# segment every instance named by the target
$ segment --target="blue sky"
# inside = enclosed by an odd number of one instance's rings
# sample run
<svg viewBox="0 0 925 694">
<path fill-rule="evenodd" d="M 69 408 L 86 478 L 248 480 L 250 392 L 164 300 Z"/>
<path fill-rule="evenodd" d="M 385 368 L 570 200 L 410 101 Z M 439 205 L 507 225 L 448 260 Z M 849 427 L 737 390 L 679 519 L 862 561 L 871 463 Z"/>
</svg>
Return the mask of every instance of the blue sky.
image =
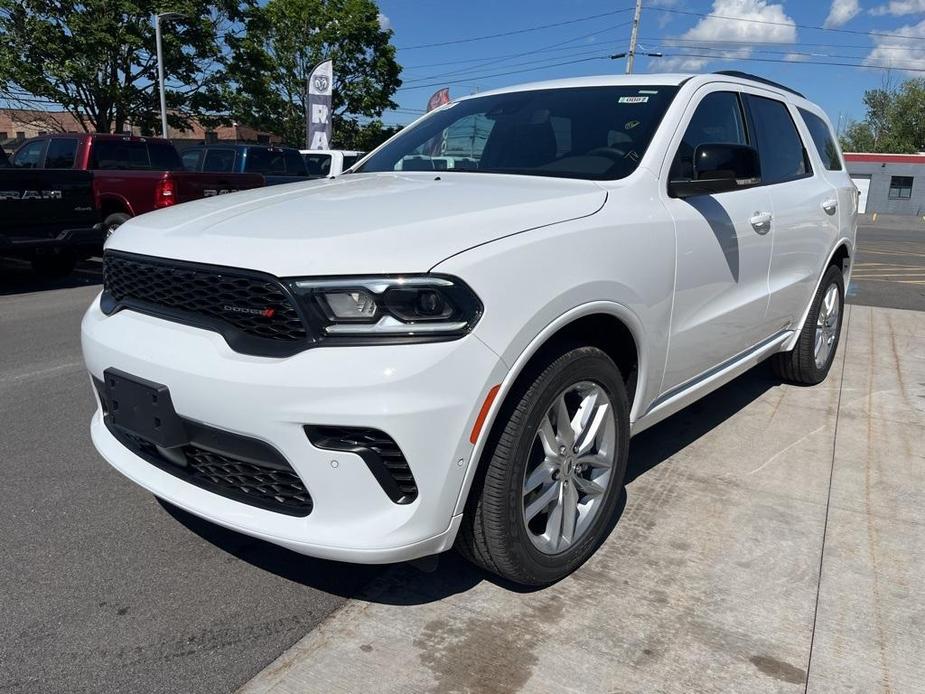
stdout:
<svg viewBox="0 0 925 694">
<path fill-rule="evenodd" d="M 863 91 L 880 86 L 888 73 L 895 83 L 909 77 L 925 77 L 925 0 L 644 0 L 639 36 L 642 49 L 665 54 L 663 58 L 638 58 L 635 72 L 743 70 L 791 85 L 825 108 L 834 123 L 863 118 Z M 609 60 L 606 56 L 628 49 L 633 0 L 527 0 L 447 2 L 440 0 L 379 0 L 383 20 L 392 28 L 405 83 L 396 96 L 400 111 L 385 114 L 386 123 L 410 123 L 436 88 L 449 85 L 452 97 L 507 85 L 553 78 L 624 72 L 624 60 Z M 858 65 L 894 66 L 892 70 L 820 64 L 825 62 Z M 509 34 L 482 40 L 468 40 L 494 34 Z M 565 22 L 559 26 L 530 30 L 535 28 Z"/>
</svg>

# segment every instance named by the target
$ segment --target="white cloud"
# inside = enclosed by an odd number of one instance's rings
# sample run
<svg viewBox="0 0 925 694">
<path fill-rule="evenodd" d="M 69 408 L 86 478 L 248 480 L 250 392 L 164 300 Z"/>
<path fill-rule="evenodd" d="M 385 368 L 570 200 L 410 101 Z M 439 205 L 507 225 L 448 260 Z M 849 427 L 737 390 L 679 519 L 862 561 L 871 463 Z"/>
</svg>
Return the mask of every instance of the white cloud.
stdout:
<svg viewBox="0 0 925 694">
<path fill-rule="evenodd" d="M 858 0 L 833 0 L 830 11 L 823 27 L 832 28 L 842 26 L 856 16 L 860 11 Z"/>
<path fill-rule="evenodd" d="M 705 65 L 715 60 L 743 59 L 752 55 L 752 47 L 746 44 L 775 43 L 795 43 L 797 36 L 795 21 L 787 16 L 781 4 L 773 4 L 767 0 L 715 0 L 710 14 L 717 15 L 703 18 L 693 27 L 677 38 L 684 40 L 683 44 L 676 44 L 679 49 L 683 47 L 699 56 L 676 56 L 666 58 L 659 63 L 659 70 L 701 71 Z M 712 46 L 715 41 L 735 42 L 729 48 L 723 47 L 703 48 Z M 671 38 L 666 38 L 663 43 L 671 45 Z M 751 21 L 737 21 L 732 17 Z M 698 46 L 697 41 L 704 42 Z"/>
<path fill-rule="evenodd" d="M 388 31 L 392 29 L 391 19 L 386 15 L 382 13 L 378 13 L 378 20 L 381 31 Z"/>
<path fill-rule="evenodd" d="M 900 16 L 918 13 L 925 13 L 925 0 L 891 0 L 888 4 L 872 8 L 870 12 L 875 15 L 888 15 Z"/>
<path fill-rule="evenodd" d="M 897 71 L 907 68 L 925 69 L 925 19 L 915 25 L 906 25 L 889 33 L 910 37 L 906 39 L 902 38 L 873 36 L 876 45 L 864 60 L 865 64 L 881 66 L 896 66 Z"/>
</svg>

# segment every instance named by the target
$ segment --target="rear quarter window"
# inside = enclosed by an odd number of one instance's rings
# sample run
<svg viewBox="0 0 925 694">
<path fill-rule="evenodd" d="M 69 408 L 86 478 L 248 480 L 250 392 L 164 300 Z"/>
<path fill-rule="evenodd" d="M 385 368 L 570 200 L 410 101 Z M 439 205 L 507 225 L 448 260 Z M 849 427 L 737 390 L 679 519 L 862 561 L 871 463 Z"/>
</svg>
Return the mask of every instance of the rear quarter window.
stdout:
<svg viewBox="0 0 925 694">
<path fill-rule="evenodd" d="M 818 153 L 826 169 L 834 171 L 843 170 L 842 162 L 835 139 L 829 127 L 823 119 L 811 112 L 803 109 L 798 109 L 806 125 Z"/>
</svg>

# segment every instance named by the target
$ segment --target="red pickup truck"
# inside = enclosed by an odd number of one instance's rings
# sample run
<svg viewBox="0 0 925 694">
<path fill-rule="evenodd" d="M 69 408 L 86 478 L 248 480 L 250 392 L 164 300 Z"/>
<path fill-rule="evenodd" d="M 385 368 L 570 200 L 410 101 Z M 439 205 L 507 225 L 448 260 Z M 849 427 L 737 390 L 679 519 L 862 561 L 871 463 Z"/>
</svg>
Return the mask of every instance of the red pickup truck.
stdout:
<svg viewBox="0 0 925 694">
<path fill-rule="evenodd" d="M 94 193 L 107 234 L 131 217 L 157 209 L 192 200 L 263 186 L 265 182 L 261 174 L 217 173 L 186 172 L 176 150 L 168 140 L 124 135 L 100 134 L 53 134 L 30 139 L 20 146 L 12 158 L 12 168 L 76 169 L 93 171 Z"/>
</svg>

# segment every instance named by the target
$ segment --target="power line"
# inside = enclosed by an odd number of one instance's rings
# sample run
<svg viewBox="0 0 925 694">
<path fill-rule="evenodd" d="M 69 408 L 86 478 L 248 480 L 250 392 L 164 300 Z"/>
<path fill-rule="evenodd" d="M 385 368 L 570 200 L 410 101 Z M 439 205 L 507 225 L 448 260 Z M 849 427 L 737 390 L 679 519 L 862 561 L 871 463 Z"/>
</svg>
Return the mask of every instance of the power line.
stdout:
<svg viewBox="0 0 925 694">
<path fill-rule="evenodd" d="M 465 82 L 486 79 L 514 74 L 586 62 L 598 60 L 609 60 L 609 55 L 597 56 L 533 67 L 485 75 L 466 76 Z M 461 79 L 459 80 L 445 80 L 433 83 L 399 88 L 397 91 L 407 91 L 431 87 L 444 86 L 451 84 L 458 84 L 465 81 Z"/>
<path fill-rule="evenodd" d="M 683 44 L 687 43 L 700 44 L 740 45 L 753 46 L 757 45 L 780 46 L 792 45 L 801 46 L 812 46 L 838 48 L 855 48 L 865 50 L 869 50 L 874 46 L 857 44 L 847 44 L 817 43 L 801 41 L 745 41 L 714 39 L 686 39 L 678 37 L 648 37 L 638 39 L 642 42 L 659 42 L 665 45 Z"/>
<path fill-rule="evenodd" d="M 630 11 L 634 7 L 628 7 L 622 9 L 543 25 L 527 28 L 493 34 L 439 42 L 402 47 L 397 50 L 413 50 L 459 44 L 491 39 L 526 33 L 548 29 L 615 15 Z"/>
<path fill-rule="evenodd" d="M 813 30 L 869 36 L 899 38 L 907 40 L 916 40 L 922 37 L 878 32 L 867 32 L 855 30 L 830 28 L 821 26 L 805 25 L 792 22 L 781 22 L 769 20 L 762 20 L 706 13 L 700 13 L 689 11 L 658 7 L 650 8 L 655 11 L 694 16 L 760 24 L 792 27 Z"/>
<path fill-rule="evenodd" d="M 575 47 L 566 45 L 580 40 L 616 30 L 629 24 L 631 22 L 624 22 L 607 28 L 583 34 L 564 41 L 521 52 L 467 59 L 445 61 L 434 63 L 403 66 L 403 70 L 415 70 L 425 68 L 472 63 L 481 63 L 485 61 L 520 57 L 524 55 L 569 50 Z"/>
<path fill-rule="evenodd" d="M 511 68 L 548 62 L 553 59 L 582 57 L 592 55 L 600 55 L 601 47 L 589 48 L 553 58 L 545 57 L 532 60 L 508 64 L 504 66 Z M 473 68 L 464 68 L 459 70 L 406 81 L 402 84 L 410 86 L 416 83 L 440 78 L 456 76 L 470 71 Z M 486 67 L 482 65 L 475 67 Z"/>
<path fill-rule="evenodd" d="M 825 61 L 799 61 L 780 59 L 728 56 L 719 56 L 715 54 L 683 53 L 678 53 L 672 56 L 667 55 L 664 57 L 682 57 L 705 58 L 714 60 L 735 61 L 742 61 L 774 63 L 803 64 L 807 65 L 830 66 L 895 70 L 910 72 L 925 72 L 925 67 L 915 67 L 892 64 L 888 65 L 861 63 L 863 64 Z"/>
</svg>

